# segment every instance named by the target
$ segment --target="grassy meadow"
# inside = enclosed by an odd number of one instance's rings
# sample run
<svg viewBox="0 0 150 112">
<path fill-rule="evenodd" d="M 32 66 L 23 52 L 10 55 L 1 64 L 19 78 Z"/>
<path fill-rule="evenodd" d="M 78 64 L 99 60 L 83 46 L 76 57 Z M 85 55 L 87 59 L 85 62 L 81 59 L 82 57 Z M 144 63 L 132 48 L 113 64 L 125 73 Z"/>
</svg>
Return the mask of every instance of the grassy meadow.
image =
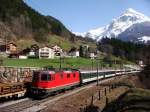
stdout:
<svg viewBox="0 0 150 112">
<path fill-rule="evenodd" d="M 60 58 L 56 58 L 54 59 L 4 59 L 4 63 L 3 61 L 4 66 L 10 66 L 25 67 L 37 67 L 52 66 L 56 68 L 59 68 L 60 66 Z M 61 65 L 62 67 L 75 68 L 87 68 L 92 69 L 92 65 L 94 69 L 95 68 L 97 67 L 97 63 L 96 60 L 92 60 L 88 58 L 65 58 L 61 60 Z M 104 64 L 103 60 L 99 60 L 99 69 L 102 65 L 103 67 L 107 67 L 110 65 L 105 63 Z M 112 65 L 112 67 L 116 67 L 120 65 Z"/>
</svg>

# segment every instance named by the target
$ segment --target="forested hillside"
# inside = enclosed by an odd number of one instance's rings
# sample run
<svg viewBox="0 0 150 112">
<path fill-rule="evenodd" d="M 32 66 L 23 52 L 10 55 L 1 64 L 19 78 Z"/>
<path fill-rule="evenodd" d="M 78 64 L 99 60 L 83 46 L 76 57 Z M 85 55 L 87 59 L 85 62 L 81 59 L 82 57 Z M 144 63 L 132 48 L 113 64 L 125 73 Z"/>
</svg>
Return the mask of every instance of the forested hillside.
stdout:
<svg viewBox="0 0 150 112">
<path fill-rule="evenodd" d="M 146 63 L 147 59 L 149 59 L 150 55 L 149 48 L 150 50 L 150 45 L 146 44 L 148 45 L 144 44 L 138 44 L 130 42 L 124 42 L 118 39 L 112 38 L 111 39 L 107 38 L 103 38 L 99 43 L 98 41 L 98 49 L 103 52 L 107 53 L 108 55 L 111 54 L 115 55 L 115 56 L 123 58 L 129 60 L 137 62 L 135 61 L 140 60 L 144 60 Z"/>
<path fill-rule="evenodd" d="M 39 13 L 30 7 L 22 0 L 1 0 L 0 3 L 0 38 L 6 39 L 9 40 L 28 39 L 31 39 L 41 43 L 47 41 L 49 37 L 53 37 L 49 35 L 56 35 L 66 39 L 72 42 L 73 42 L 77 39 L 83 39 L 81 38 L 82 37 L 78 38 L 71 32 L 58 20 L 53 17 L 49 16 L 45 16 Z"/>
</svg>

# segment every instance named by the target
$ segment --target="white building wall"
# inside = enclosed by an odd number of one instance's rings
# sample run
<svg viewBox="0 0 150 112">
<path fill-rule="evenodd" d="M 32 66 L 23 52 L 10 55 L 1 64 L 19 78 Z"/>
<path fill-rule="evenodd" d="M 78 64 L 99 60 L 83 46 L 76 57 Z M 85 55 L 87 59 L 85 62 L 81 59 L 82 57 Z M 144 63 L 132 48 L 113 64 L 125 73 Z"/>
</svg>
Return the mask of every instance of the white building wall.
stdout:
<svg viewBox="0 0 150 112">
<path fill-rule="evenodd" d="M 30 56 L 35 56 L 35 52 L 31 51 L 29 53 Z"/>
<path fill-rule="evenodd" d="M 75 52 L 70 52 L 69 55 L 73 57 L 79 57 L 79 51 L 73 51 Z"/>
<path fill-rule="evenodd" d="M 51 48 L 45 47 L 44 48 L 40 48 L 39 51 L 39 58 L 44 58 L 53 59 L 54 57 L 54 52 Z"/>
<path fill-rule="evenodd" d="M 93 59 L 96 57 L 94 53 L 90 53 L 90 58 Z"/>
</svg>

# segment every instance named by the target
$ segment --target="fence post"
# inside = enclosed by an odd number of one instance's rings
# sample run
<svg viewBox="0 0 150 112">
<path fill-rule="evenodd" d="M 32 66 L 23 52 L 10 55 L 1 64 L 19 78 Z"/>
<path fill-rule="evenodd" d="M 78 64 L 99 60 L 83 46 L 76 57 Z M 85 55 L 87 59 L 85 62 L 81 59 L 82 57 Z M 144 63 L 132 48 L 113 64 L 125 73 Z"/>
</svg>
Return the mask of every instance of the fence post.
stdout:
<svg viewBox="0 0 150 112">
<path fill-rule="evenodd" d="M 84 109 L 83 105 L 80 105 L 80 112 L 84 112 Z"/>
<path fill-rule="evenodd" d="M 106 107 L 108 104 L 108 98 L 106 96 Z"/>
<path fill-rule="evenodd" d="M 94 96 L 92 94 L 91 105 L 93 105 Z"/>
<path fill-rule="evenodd" d="M 112 83 L 111 88 L 113 91 L 113 85 Z"/>
<path fill-rule="evenodd" d="M 109 94 L 111 91 L 111 87 L 109 85 Z"/>
<path fill-rule="evenodd" d="M 107 93 L 106 87 L 104 93 L 105 93 L 105 97 L 107 95 L 106 91 Z"/>
<path fill-rule="evenodd" d="M 99 101 L 101 98 L 100 93 L 100 89 L 98 94 L 99 96 Z"/>
<path fill-rule="evenodd" d="M 84 112 L 84 110 L 81 106 L 80 108 L 80 112 Z"/>
</svg>

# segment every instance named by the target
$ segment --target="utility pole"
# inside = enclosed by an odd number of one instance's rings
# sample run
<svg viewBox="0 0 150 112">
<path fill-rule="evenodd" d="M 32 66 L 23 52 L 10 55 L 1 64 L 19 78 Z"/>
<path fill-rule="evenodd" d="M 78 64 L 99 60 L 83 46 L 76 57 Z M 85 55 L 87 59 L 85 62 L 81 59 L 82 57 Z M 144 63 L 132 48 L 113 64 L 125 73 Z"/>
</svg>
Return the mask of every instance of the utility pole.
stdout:
<svg viewBox="0 0 150 112">
<path fill-rule="evenodd" d="M 93 69 L 93 61 L 94 59 L 92 57 L 91 61 L 92 59 L 92 71 Z"/>
<path fill-rule="evenodd" d="M 7 47 L 9 35 L 9 33 L 6 33 L 4 39 L 5 43 L 5 47 L 6 47 L 5 51 L 7 54 Z"/>
<path fill-rule="evenodd" d="M 96 59 L 97 69 L 97 87 L 98 85 L 98 79 L 99 81 L 98 76 L 99 75 L 98 70 L 99 66 L 98 59 Z"/>
<path fill-rule="evenodd" d="M 146 62 L 148 66 L 150 63 L 150 56 L 147 56 L 147 62 Z"/>
<path fill-rule="evenodd" d="M 62 61 L 61 55 L 60 53 L 60 69 L 59 67 L 60 71 L 62 67 L 61 63 Z"/>
<path fill-rule="evenodd" d="M 116 65 L 117 67 L 116 63 L 116 59 L 114 59 L 114 63 L 115 71 L 115 78 L 117 73 L 116 71 L 117 69 Z"/>
<path fill-rule="evenodd" d="M 60 57 L 60 70 L 62 67 L 62 61 L 64 64 L 64 54 L 65 53 L 61 52 Z"/>
<path fill-rule="evenodd" d="M 7 37 L 5 35 L 5 47 L 6 47 L 5 51 L 7 54 Z"/>
</svg>

